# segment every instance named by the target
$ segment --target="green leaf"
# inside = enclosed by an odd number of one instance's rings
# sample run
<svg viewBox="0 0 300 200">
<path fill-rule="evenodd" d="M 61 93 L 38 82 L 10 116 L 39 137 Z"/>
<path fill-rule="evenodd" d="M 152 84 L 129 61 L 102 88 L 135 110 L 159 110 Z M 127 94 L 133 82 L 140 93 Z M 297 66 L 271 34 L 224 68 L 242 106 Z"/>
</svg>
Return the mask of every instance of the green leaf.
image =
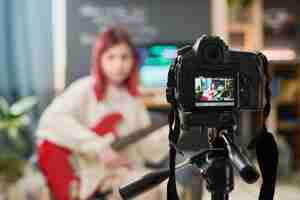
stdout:
<svg viewBox="0 0 300 200">
<path fill-rule="evenodd" d="M 32 97 L 26 97 L 13 104 L 10 109 L 10 114 L 12 114 L 14 116 L 19 116 L 24 114 L 30 111 L 37 103 L 37 102 L 36 98 L 31 96 Z"/>
<path fill-rule="evenodd" d="M 30 121 L 30 117 L 26 115 L 24 115 L 18 118 L 19 120 L 19 128 L 25 126 L 29 125 L 31 120 Z"/>
<path fill-rule="evenodd" d="M 5 98 L 4 97 L 0 97 L 0 118 L 3 119 L 8 117 L 9 113 L 9 105 Z"/>
<path fill-rule="evenodd" d="M 25 148 L 25 144 L 23 140 L 23 138 L 21 134 L 21 131 L 17 128 L 16 128 L 12 127 L 14 128 L 9 128 L 8 131 L 8 136 L 13 145 L 12 148 L 13 149 L 17 152 L 21 153 L 24 149 Z"/>
<path fill-rule="evenodd" d="M 5 119 L 1 119 L 0 122 L 0 130 L 7 129 L 8 125 L 9 127 L 7 120 Z M 0 132 L 1 134 L 1 130 Z"/>
<path fill-rule="evenodd" d="M 14 127 L 10 127 L 9 129 L 8 127 L 8 132 L 9 138 L 11 138 L 13 140 L 17 140 L 18 138 L 19 133 L 18 129 Z"/>
</svg>

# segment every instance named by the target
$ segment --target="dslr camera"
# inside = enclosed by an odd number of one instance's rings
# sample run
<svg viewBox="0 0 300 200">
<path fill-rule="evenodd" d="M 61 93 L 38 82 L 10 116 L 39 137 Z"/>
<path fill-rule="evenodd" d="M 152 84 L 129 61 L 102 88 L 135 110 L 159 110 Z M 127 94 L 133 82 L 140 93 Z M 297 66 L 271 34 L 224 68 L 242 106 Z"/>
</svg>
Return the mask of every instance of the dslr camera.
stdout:
<svg viewBox="0 0 300 200">
<path fill-rule="evenodd" d="M 169 116 L 169 144 L 170 148 L 169 155 L 169 169 L 163 169 L 148 174 L 139 179 L 120 188 L 119 192 L 123 198 L 130 198 L 138 195 L 154 187 L 169 177 L 168 188 L 168 199 L 178 199 L 176 188 L 176 171 L 191 164 L 199 168 L 200 173 L 207 183 L 207 187 L 214 200 L 222 200 L 229 199 L 229 194 L 234 188 L 234 177 L 233 168 L 235 168 L 243 180 L 248 183 L 254 183 L 259 177 L 259 173 L 246 154 L 242 145 L 238 145 L 236 138 L 240 132 L 240 112 L 246 110 L 255 111 L 256 117 L 261 115 L 264 125 L 259 128 L 250 143 L 255 145 L 257 158 L 263 179 L 259 199 L 273 199 L 275 186 L 278 155 L 276 143 L 271 133 L 267 131 L 266 120 L 270 112 L 271 106 L 270 102 L 271 92 L 269 85 L 271 78 L 268 72 L 268 62 L 264 54 L 230 50 L 226 44 L 218 37 L 204 35 L 195 41 L 194 46 L 186 46 L 177 51 L 177 56 L 169 69 L 166 93 L 167 100 L 171 105 Z M 196 153 L 179 164 L 175 165 L 177 151 L 183 153 L 177 144 L 181 136 L 189 135 L 191 127 L 201 127 L 200 132 L 207 132 L 208 148 L 202 148 Z M 196 140 L 202 140 L 197 136 Z M 264 151 L 267 146 L 268 151 Z"/>
<path fill-rule="evenodd" d="M 234 114 L 238 114 L 240 110 L 262 111 L 264 107 L 265 84 L 266 80 L 264 75 L 263 56 L 253 53 L 230 50 L 226 44 L 218 37 L 208 36 L 204 35 L 197 40 L 193 46 L 186 46 L 179 50 L 174 63 L 169 70 L 166 94 L 168 103 L 175 103 L 180 113 L 181 128 L 188 128 L 192 126 L 198 126 L 217 127 L 222 124 L 228 123 Z"/>
</svg>

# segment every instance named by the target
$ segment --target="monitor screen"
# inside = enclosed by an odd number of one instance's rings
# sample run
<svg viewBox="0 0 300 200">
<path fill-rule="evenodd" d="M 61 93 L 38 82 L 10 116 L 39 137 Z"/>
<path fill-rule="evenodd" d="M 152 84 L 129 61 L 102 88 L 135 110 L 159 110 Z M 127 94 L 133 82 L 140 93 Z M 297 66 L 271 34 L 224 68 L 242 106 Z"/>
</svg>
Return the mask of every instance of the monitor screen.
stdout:
<svg viewBox="0 0 300 200">
<path fill-rule="evenodd" d="M 200 76 L 195 78 L 195 92 L 194 90 L 195 97 L 196 103 L 195 101 L 195 106 L 200 107 L 205 106 L 203 107 L 210 106 L 234 106 L 235 99 L 234 96 L 234 79 L 229 77 L 212 77 Z"/>
<path fill-rule="evenodd" d="M 161 88 L 166 87 L 168 73 L 170 65 L 172 64 L 177 52 L 177 46 L 173 44 L 154 44 L 144 48 L 139 48 L 137 49 L 141 59 L 140 70 L 140 82 L 143 88 Z"/>
</svg>

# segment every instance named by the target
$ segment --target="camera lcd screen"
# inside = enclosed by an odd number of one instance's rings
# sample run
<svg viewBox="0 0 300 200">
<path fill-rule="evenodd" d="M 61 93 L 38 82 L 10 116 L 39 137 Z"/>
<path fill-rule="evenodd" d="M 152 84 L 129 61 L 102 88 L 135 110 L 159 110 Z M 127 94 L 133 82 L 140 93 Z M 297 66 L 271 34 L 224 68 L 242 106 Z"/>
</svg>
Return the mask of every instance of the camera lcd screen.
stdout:
<svg viewBox="0 0 300 200">
<path fill-rule="evenodd" d="M 200 76 L 195 78 L 195 106 L 200 107 L 226 106 L 234 106 L 234 100 L 235 102 L 234 95 L 234 79 L 232 78 L 208 77 L 202 76 Z"/>
</svg>

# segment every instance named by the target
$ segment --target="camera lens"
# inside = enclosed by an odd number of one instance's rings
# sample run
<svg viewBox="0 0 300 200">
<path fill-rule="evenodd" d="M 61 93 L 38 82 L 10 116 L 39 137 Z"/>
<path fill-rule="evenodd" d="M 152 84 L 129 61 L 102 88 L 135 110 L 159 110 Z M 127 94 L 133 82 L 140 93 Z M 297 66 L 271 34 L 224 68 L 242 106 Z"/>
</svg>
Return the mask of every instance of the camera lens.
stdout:
<svg viewBox="0 0 300 200">
<path fill-rule="evenodd" d="M 223 52 L 222 50 L 219 46 L 215 45 L 211 45 L 213 44 L 209 45 L 208 45 L 205 47 L 203 53 L 204 51 L 203 57 L 204 55 L 204 60 L 209 63 L 213 64 L 222 63 L 223 61 Z"/>
</svg>

